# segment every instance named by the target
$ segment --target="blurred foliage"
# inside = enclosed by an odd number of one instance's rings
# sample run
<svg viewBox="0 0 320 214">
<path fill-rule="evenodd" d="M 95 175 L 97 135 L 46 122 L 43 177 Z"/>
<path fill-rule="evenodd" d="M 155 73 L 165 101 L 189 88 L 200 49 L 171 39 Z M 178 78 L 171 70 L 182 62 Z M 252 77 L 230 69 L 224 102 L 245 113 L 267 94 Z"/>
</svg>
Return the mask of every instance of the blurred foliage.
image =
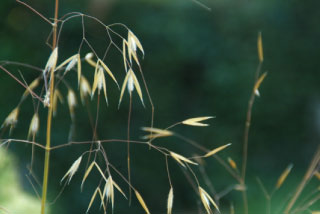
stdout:
<svg viewBox="0 0 320 214">
<path fill-rule="evenodd" d="M 155 127 L 163 128 L 190 117 L 209 115 L 217 116 L 208 128 L 176 127 L 175 131 L 199 142 L 210 149 L 229 142 L 234 145 L 221 153 L 222 158 L 232 157 L 240 167 L 241 163 L 243 133 L 247 104 L 253 85 L 255 71 L 258 64 L 256 42 L 258 31 L 262 32 L 265 59 L 262 70 L 269 72 L 260 89 L 261 97 L 256 99 L 253 109 L 252 126 L 249 137 L 248 194 L 251 209 L 257 211 L 264 209 L 263 195 L 255 180 L 255 176 L 259 176 L 271 190 L 283 169 L 290 163 L 295 164 L 292 173 L 276 197 L 283 198 L 302 177 L 320 140 L 320 124 L 319 45 L 319 1 L 264 1 L 204 0 L 200 2 L 212 9 L 207 10 L 191 0 L 166 1 L 162 0 L 132 0 L 114 1 L 104 0 L 76 1 L 60 1 L 60 14 L 76 11 L 94 15 L 108 25 L 115 22 L 125 24 L 138 36 L 144 47 L 146 54 L 142 66 L 155 106 Z M 0 22 L 0 60 L 22 61 L 43 68 L 51 51 L 46 42 L 51 29 L 43 20 L 23 6 L 11 0 L 1 1 L 0 12 L 2 18 Z M 165 163 L 161 156 L 143 147 L 134 146 L 132 150 L 133 182 L 142 192 L 153 213 L 164 213 L 169 188 L 165 171 Z M 98 131 L 100 138 L 126 138 L 128 96 L 117 111 L 119 93 L 109 80 L 108 85 L 110 100 L 109 107 L 103 104 Z M 80 193 L 81 170 L 53 207 L 61 213 L 83 213 L 96 186 L 94 182 L 88 183 L 84 192 Z M 74 160 L 87 148 L 78 146 L 52 152 L 49 198 L 53 200 L 61 189 L 59 181 Z M 175 192 L 174 211 L 185 213 L 188 209 L 192 212 L 197 209 L 196 197 L 183 174 L 171 161 Z M 0 120 L 2 121 L 18 102 L 24 89 L 4 72 L 0 72 L 1 102 Z M 61 60 L 76 52 L 82 37 L 81 22 L 77 19 L 65 25 L 59 44 Z M 53 141 L 55 145 L 67 142 L 70 118 L 66 104 L 59 106 L 58 115 L 53 124 Z M 137 99 L 133 104 L 131 136 L 137 140 L 142 134 L 139 127 L 149 125 L 151 112 L 149 102 L 145 110 Z M 221 191 L 235 182 L 223 168 L 213 160 L 208 160 L 205 167 L 216 190 Z M 13 134 L 15 138 L 26 138 L 33 110 L 31 99 L 22 106 L 18 125 Z M 92 136 L 85 107 L 78 107 L 77 111 L 76 140 L 90 140 Z M 98 26 L 88 21 L 86 25 L 87 35 L 99 54 L 104 54 L 106 37 Z M 124 145 L 111 144 L 107 146 L 111 158 L 122 171 L 126 170 L 126 149 Z M 30 160 L 31 146 L 13 144 L 9 147 L 19 158 L 21 171 L 26 171 L 25 166 Z M 121 56 L 112 49 L 105 60 L 121 81 L 124 77 Z M 175 138 L 158 141 L 188 156 L 198 151 Z M 47 17 L 52 17 L 54 1 L 30 0 L 26 2 Z M 31 82 L 37 75 L 30 70 L 15 66 L 7 66 L 18 77 L 18 69 L 22 72 L 26 81 Z M 227 206 L 233 201 L 236 207 L 241 207 L 240 192 L 233 192 L 221 201 Z M 35 174 L 41 179 L 43 151 L 36 150 Z M 124 213 L 128 208 L 127 202 L 117 197 L 115 213 Z M 42 108 L 41 131 L 45 133 L 45 112 Z M 131 213 L 142 211 L 135 201 Z M 83 66 L 89 77 L 93 68 Z M 46 135 L 40 134 L 38 141 L 43 143 Z M 33 191 L 29 183 L 24 182 L 29 192 Z M 95 100 L 90 111 L 95 112 Z"/>
<path fill-rule="evenodd" d="M 0 151 L 0 172 L 1 170 L 0 179 L 0 183 L 1 187 L 0 198 L 1 203 L 0 206 L 0 213 L 7 213 L 4 211 L 10 211 L 9 213 L 40 213 L 40 201 L 34 196 L 25 192 L 24 188 L 21 186 L 20 181 L 24 175 L 20 175 L 17 170 L 17 163 L 12 155 L 7 151 L 1 148 Z M 25 176 L 30 176 L 29 174 Z"/>
</svg>

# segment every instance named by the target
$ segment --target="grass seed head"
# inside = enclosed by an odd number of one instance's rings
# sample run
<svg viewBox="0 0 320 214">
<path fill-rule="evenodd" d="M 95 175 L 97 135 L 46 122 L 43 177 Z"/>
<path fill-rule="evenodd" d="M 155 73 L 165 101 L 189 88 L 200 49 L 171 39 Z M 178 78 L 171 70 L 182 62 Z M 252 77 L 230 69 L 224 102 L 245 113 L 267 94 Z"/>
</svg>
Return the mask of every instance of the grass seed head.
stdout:
<svg viewBox="0 0 320 214">
<path fill-rule="evenodd" d="M 235 162 L 232 158 L 228 157 L 228 162 L 229 164 L 233 169 L 237 170 L 237 166 Z"/>
<path fill-rule="evenodd" d="M 150 214 L 148 207 L 147 207 L 145 202 L 140 194 L 137 190 L 134 190 L 136 196 L 139 202 L 147 214 Z"/>
<path fill-rule="evenodd" d="M 283 172 L 280 176 L 276 184 L 276 189 L 279 189 L 282 185 L 286 179 L 290 172 L 293 167 L 293 164 L 290 164 Z"/>
<path fill-rule="evenodd" d="M 182 124 L 193 126 L 209 126 L 209 124 L 200 123 L 201 121 L 206 120 L 213 118 L 215 118 L 211 116 L 207 116 L 205 117 L 200 117 L 192 118 L 182 121 Z"/>
<path fill-rule="evenodd" d="M 203 189 L 199 186 L 198 188 L 201 201 L 205 208 L 208 214 L 211 214 L 212 212 L 210 205 L 210 202 L 218 211 L 219 212 L 220 212 L 218 207 L 217 205 L 208 193 Z"/>
<path fill-rule="evenodd" d="M 29 139 L 31 135 L 32 135 L 34 139 L 34 137 L 37 133 L 39 129 L 39 117 L 37 113 L 35 113 L 32 118 L 29 129 L 28 134 L 27 140 L 28 139 Z"/>
<path fill-rule="evenodd" d="M 185 163 L 189 163 L 194 165 L 198 165 L 198 163 L 196 163 L 188 159 L 183 156 L 173 152 L 170 152 L 170 154 L 181 166 L 186 167 Z"/>
<path fill-rule="evenodd" d="M 205 153 L 204 157 L 209 157 L 216 154 L 218 152 L 222 150 L 231 145 L 231 143 L 224 145 L 210 151 L 206 154 Z"/>
<path fill-rule="evenodd" d="M 64 179 L 68 177 L 67 182 L 69 184 L 72 178 L 78 169 L 80 165 L 82 158 L 82 156 L 80 156 L 72 165 L 67 172 L 63 177 L 60 182 L 62 182 Z"/>
<path fill-rule="evenodd" d="M 56 47 L 52 52 L 49 58 L 45 67 L 44 73 L 46 73 L 53 69 L 53 70 L 55 69 L 58 57 L 58 47 Z"/>
<path fill-rule="evenodd" d="M 19 108 L 20 107 L 16 107 L 16 108 L 11 111 L 11 112 L 7 117 L 1 127 L 1 128 L 5 127 L 9 127 L 10 125 L 10 135 L 17 122 L 18 122 Z"/>
<path fill-rule="evenodd" d="M 59 90 L 57 89 L 55 89 L 53 99 L 53 107 L 52 105 L 53 109 L 53 116 L 56 116 L 57 112 L 57 109 L 58 101 L 59 99 L 60 103 L 63 103 L 63 98 Z"/>
<path fill-rule="evenodd" d="M 75 94 L 73 90 L 71 88 L 70 90 L 69 88 L 67 97 L 68 101 L 68 104 L 70 112 L 70 114 L 72 118 L 73 120 L 74 118 L 74 108 L 76 107 L 77 103 L 76 95 Z"/>
<path fill-rule="evenodd" d="M 264 58 L 263 57 L 263 50 L 262 39 L 262 35 L 260 31 L 258 34 L 257 44 L 258 52 L 259 62 L 262 63 Z"/>
<path fill-rule="evenodd" d="M 85 102 L 85 98 L 86 100 L 87 96 L 90 96 L 91 94 L 91 88 L 90 84 L 86 78 L 82 75 L 80 79 L 80 96 L 82 104 L 86 103 Z"/>
<path fill-rule="evenodd" d="M 168 195 L 167 208 L 167 214 L 172 214 L 173 201 L 174 197 L 173 192 L 173 188 L 171 187 Z"/>
<path fill-rule="evenodd" d="M 30 91 L 33 91 L 39 84 L 39 78 L 36 78 L 36 79 L 31 82 L 31 83 L 25 91 L 22 96 L 22 100 L 24 99 L 29 95 Z"/>
</svg>

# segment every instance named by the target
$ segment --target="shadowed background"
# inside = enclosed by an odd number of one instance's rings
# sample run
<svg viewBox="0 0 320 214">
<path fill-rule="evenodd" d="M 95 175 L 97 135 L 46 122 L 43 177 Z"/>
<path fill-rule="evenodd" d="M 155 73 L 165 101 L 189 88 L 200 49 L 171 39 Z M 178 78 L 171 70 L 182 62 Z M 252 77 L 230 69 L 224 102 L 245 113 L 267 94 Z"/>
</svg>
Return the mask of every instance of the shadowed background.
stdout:
<svg viewBox="0 0 320 214">
<path fill-rule="evenodd" d="M 280 174 L 290 162 L 294 167 L 285 184 L 274 197 L 274 212 L 283 205 L 282 199 L 293 191 L 306 170 L 319 141 L 320 118 L 319 53 L 319 3 L 314 1 L 217 1 L 208 0 L 200 1 L 211 9 L 211 12 L 192 0 L 160 1 L 129 0 L 117 1 L 98 0 L 88 1 L 74 1 L 60 1 L 60 14 L 77 11 L 96 16 L 106 24 L 122 23 L 129 27 L 141 41 L 146 53 L 141 63 L 155 108 L 155 127 L 164 128 L 174 123 L 191 117 L 211 115 L 217 117 L 209 121 L 210 127 L 176 127 L 175 131 L 209 148 L 213 148 L 231 142 L 232 146 L 219 154 L 224 160 L 231 156 L 241 167 L 243 134 L 248 100 L 253 86 L 254 76 L 258 63 L 256 42 L 258 31 L 262 32 L 264 55 L 263 71 L 269 72 L 260 89 L 261 98 L 257 98 L 253 108 L 251 129 L 249 137 L 248 166 L 247 170 L 249 206 L 251 213 L 261 213 L 265 211 L 264 197 L 254 178 L 258 175 L 269 190 L 273 188 Z M 0 10 L 0 60 L 19 61 L 44 68 L 51 49 L 45 44 L 51 29 L 49 25 L 25 7 L 13 1 L 1 1 Z M 132 147 L 132 183 L 142 194 L 152 213 L 165 213 L 169 188 L 164 157 L 144 146 L 136 145 Z M 109 77 L 107 84 L 110 106 L 101 101 L 98 131 L 100 139 L 117 138 L 126 139 L 129 98 L 127 92 L 119 111 L 117 107 L 120 93 Z M 96 173 L 87 179 L 84 192 L 79 191 L 84 168 L 84 161 L 82 167 L 57 201 L 50 208 L 53 213 L 84 213 L 99 179 Z M 48 200 L 53 200 L 62 188 L 59 181 L 71 165 L 89 146 L 76 146 L 54 151 L 51 156 Z M 182 171 L 174 161 L 169 160 L 175 193 L 174 213 L 197 213 L 197 197 Z M 24 89 L 1 70 L 0 75 L 0 120 L 3 121 L 19 101 Z M 81 19 L 76 19 L 65 25 L 59 43 L 59 62 L 76 53 L 82 38 Z M 145 109 L 134 91 L 131 130 L 132 139 L 139 139 L 143 134 L 139 127 L 150 125 L 151 108 L 144 88 Z M 30 194 L 35 195 L 32 187 L 25 176 L 31 155 L 31 145 L 11 144 L 10 149 L 16 160 L 23 189 Z M 53 123 L 53 146 L 67 142 L 71 119 L 66 102 L 58 108 L 58 114 Z M 237 182 L 213 159 L 206 159 L 205 168 L 213 185 L 219 193 Z M 109 40 L 102 27 L 88 20 L 85 26 L 88 40 L 94 45 L 98 54 L 102 57 Z M 78 104 L 74 140 L 78 141 L 91 140 L 92 133 L 86 108 Z M 22 105 L 17 126 L 11 137 L 25 139 L 33 112 L 32 102 L 30 98 Z M 126 144 L 113 143 L 105 146 L 111 162 L 126 175 Z M 160 139 L 157 143 L 187 156 L 202 152 L 176 138 Z M 115 49 L 111 49 L 105 61 L 114 73 L 121 86 L 124 77 L 122 57 Z M 228 209 L 231 202 L 235 205 L 237 214 L 242 212 L 241 192 L 233 191 L 221 200 L 222 209 Z M 27 1 L 30 5 L 47 17 L 53 17 L 54 1 Z M 7 66 L 19 79 L 19 69 L 29 84 L 39 73 L 23 67 Z M 36 176 L 42 181 L 43 152 L 37 148 L 34 169 Z M 36 141 L 44 144 L 45 133 L 46 110 L 40 105 L 41 131 Z M 127 203 L 116 192 L 115 213 L 125 213 L 128 209 Z M 92 85 L 93 69 L 85 65 L 83 71 Z M 141 209 L 134 198 L 130 213 L 142 213 Z M 76 74 L 66 77 L 76 91 Z M 127 32 L 120 28 L 113 28 L 125 37 Z M 90 105 L 94 116 L 97 98 Z M 126 185 L 115 175 L 116 180 L 126 191 Z M 206 188 L 200 172 L 196 170 L 202 185 Z M 312 180 L 311 189 L 317 184 L 317 180 Z M 5 179 L 0 185 L 10 185 Z M 122 45 L 120 40 L 114 40 L 118 45 Z M 312 208 L 320 209 L 319 203 Z M 98 208 L 98 201 L 92 211 Z M 141 86 L 143 80 L 138 76 Z M 8 137 L 8 131 L 2 137 Z M 86 55 L 85 48 L 81 55 Z M 64 87 L 63 94 L 68 93 Z"/>
</svg>

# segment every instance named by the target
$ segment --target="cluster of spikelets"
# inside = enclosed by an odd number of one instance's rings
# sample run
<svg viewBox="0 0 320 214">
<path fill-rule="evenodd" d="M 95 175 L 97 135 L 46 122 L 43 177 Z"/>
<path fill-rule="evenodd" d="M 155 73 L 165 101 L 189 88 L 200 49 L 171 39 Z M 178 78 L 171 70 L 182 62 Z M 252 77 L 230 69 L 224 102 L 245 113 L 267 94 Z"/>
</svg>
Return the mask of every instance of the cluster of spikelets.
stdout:
<svg viewBox="0 0 320 214">
<path fill-rule="evenodd" d="M 89 96 L 92 100 L 97 91 L 99 97 L 103 93 L 107 104 L 108 101 L 106 82 L 106 75 L 108 75 L 120 89 L 118 82 L 108 66 L 96 55 L 88 52 L 82 60 L 80 53 L 75 54 L 67 59 L 57 66 L 58 60 L 59 50 L 57 46 L 51 53 L 45 67 L 42 71 L 42 75 L 31 82 L 26 88 L 17 107 L 7 116 L 1 128 L 10 128 L 10 134 L 18 121 L 19 111 L 21 103 L 30 95 L 36 98 L 47 107 L 52 106 L 53 117 L 57 114 L 57 110 L 58 102 L 64 102 L 63 96 L 56 86 L 51 97 L 50 90 L 52 82 L 51 78 L 52 73 L 61 79 L 70 72 L 77 71 L 78 88 L 82 105 Z M 161 148 L 151 144 L 153 140 L 162 137 L 174 136 L 176 134 L 169 129 L 179 124 L 194 126 L 209 126 L 201 122 L 213 117 L 198 117 L 185 120 L 166 129 L 159 129 L 152 127 L 144 127 L 142 130 L 150 133 L 142 138 L 148 141 L 144 143 L 160 152 L 166 156 L 171 158 L 184 168 L 189 170 L 193 174 L 198 185 L 198 194 L 207 213 L 212 213 L 211 206 L 219 211 L 218 206 L 212 198 L 200 185 L 195 175 L 189 165 L 199 165 L 193 160 L 212 156 L 232 144 L 227 144 L 207 152 L 206 155 L 189 158 L 177 153 L 161 147 Z M 131 100 L 132 93 L 135 89 L 144 107 L 142 91 L 138 80 L 133 68 L 134 61 L 140 67 L 137 51 L 140 50 L 144 56 L 143 48 L 138 38 L 128 29 L 128 34 L 127 39 L 123 38 L 122 49 L 123 60 L 126 73 L 120 92 L 119 107 L 124 96 L 124 92 L 127 88 Z M 105 175 L 96 161 L 94 159 L 86 170 L 81 185 L 81 189 L 93 168 L 97 169 L 104 181 L 104 188 L 97 187 L 93 194 L 88 207 L 88 212 L 98 194 L 100 197 L 101 205 L 106 213 L 108 201 L 110 202 L 113 210 L 114 204 L 114 188 L 118 190 L 126 199 L 127 197 L 120 187 L 113 179 L 110 172 L 109 166 L 107 163 L 107 170 L 108 176 Z M 72 88 L 67 85 L 68 90 L 67 97 L 67 101 L 72 121 L 75 119 L 75 109 L 78 103 L 76 93 Z M 28 140 L 32 137 L 31 143 L 35 143 L 35 138 L 39 130 L 40 124 L 39 113 L 35 113 L 31 120 L 28 133 Z M 68 185 L 80 166 L 84 154 L 92 152 L 91 150 L 81 155 L 71 166 L 60 182 L 67 180 Z M 83 60 L 94 68 L 94 80 L 93 78 L 92 88 L 87 78 L 83 75 L 81 67 Z M 129 181 L 125 180 L 134 192 L 138 200 L 146 213 L 150 213 L 143 198 L 136 188 L 135 189 Z M 170 180 L 170 188 L 168 196 L 167 209 L 168 214 L 172 214 L 173 200 L 174 196 L 173 192 L 173 188 Z M 43 79 L 44 85 L 44 98 L 35 95 L 34 91 L 40 84 Z M 99 147 L 96 151 L 103 153 L 105 152 L 100 146 L 100 142 L 98 142 Z"/>
<path fill-rule="evenodd" d="M 94 53 L 87 53 L 84 59 L 87 63 L 95 68 L 93 83 L 91 87 L 89 82 L 81 72 L 81 58 L 79 53 L 76 54 L 67 59 L 58 66 L 56 67 L 58 59 L 58 46 L 52 52 L 46 64 L 45 69 L 43 69 L 43 76 L 35 79 L 26 89 L 22 96 L 18 106 L 8 115 L 1 127 L 2 128 L 10 127 L 10 135 L 18 120 L 20 104 L 27 98 L 29 94 L 34 95 L 33 90 L 38 87 L 42 78 L 43 78 L 45 89 L 45 95 L 43 100 L 41 100 L 45 106 L 53 105 L 53 115 L 55 116 L 57 112 L 57 107 L 58 101 L 63 102 L 63 97 L 58 88 L 54 89 L 53 101 L 50 101 L 50 72 L 55 72 L 64 70 L 63 77 L 70 71 L 76 67 L 81 102 L 84 104 L 84 102 L 87 96 L 93 97 L 97 90 L 99 95 L 102 89 L 106 100 L 108 104 L 106 83 L 105 78 L 105 74 L 109 75 L 119 88 L 118 82 L 109 68 L 101 59 L 97 57 L 97 61 L 93 61 Z M 142 90 L 135 74 L 132 68 L 132 57 L 138 65 L 137 48 L 144 54 L 144 51 L 140 42 L 136 36 L 129 30 L 127 40 L 123 38 L 123 56 L 126 74 L 122 87 L 119 102 L 120 106 L 126 87 L 131 97 L 131 95 L 135 88 L 143 104 Z M 67 99 L 71 117 L 74 118 L 75 111 L 74 110 L 77 105 L 77 99 L 74 90 L 68 87 Z M 37 113 L 35 113 L 31 121 L 28 136 L 35 135 L 39 129 L 39 117 Z M 128 53 L 129 61 L 127 59 L 126 49 Z"/>
<path fill-rule="evenodd" d="M 214 155 L 220 151 L 231 145 L 232 144 L 227 144 L 214 149 L 208 152 L 204 155 L 190 158 L 185 157 L 182 155 L 154 145 L 150 143 L 157 138 L 164 137 L 174 136 L 176 134 L 172 131 L 167 129 L 162 129 L 147 127 L 143 127 L 142 130 L 151 133 L 143 137 L 149 140 L 146 144 L 154 148 L 163 153 L 166 157 L 169 156 L 173 158 L 177 163 L 185 169 L 190 170 L 194 176 L 194 174 L 189 164 L 198 165 L 198 163 L 193 161 L 192 159 L 206 158 Z M 127 200 L 127 196 L 117 183 L 113 179 L 109 170 L 109 166 L 107 166 L 108 178 L 105 175 L 100 167 L 96 161 L 92 161 L 88 168 L 87 168 L 83 177 L 81 185 L 82 190 L 84 183 L 91 172 L 93 168 L 96 168 L 103 179 L 105 184 L 103 188 L 97 187 L 92 196 L 90 202 L 88 206 L 87 213 L 92 205 L 96 197 L 99 196 L 101 201 L 101 205 L 106 213 L 107 208 L 106 204 L 110 202 L 113 211 L 114 205 L 114 189 L 117 189 Z M 213 206 L 219 213 L 219 207 L 213 199 L 200 185 L 196 177 L 195 178 L 198 185 L 198 194 L 203 205 L 207 213 L 210 214 L 214 211 L 210 208 Z M 82 160 L 82 156 L 80 156 L 71 166 L 67 172 L 61 180 L 61 182 L 66 179 L 68 184 L 79 168 Z M 213 117 L 199 117 L 195 118 L 188 119 L 174 125 L 182 124 L 194 126 L 206 126 L 208 125 L 200 122 Z M 149 214 L 150 212 L 143 198 L 139 192 L 126 180 L 130 187 L 134 192 L 137 198 L 145 212 Z M 172 213 L 173 203 L 174 197 L 173 188 L 170 179 L 170 188 L 167 201 L 167 213 L 170 214 Z M 171 178 L 168 171 L 169 179 Z M 173 126 L 169 127 L 172 128 Z"/>
</svg>

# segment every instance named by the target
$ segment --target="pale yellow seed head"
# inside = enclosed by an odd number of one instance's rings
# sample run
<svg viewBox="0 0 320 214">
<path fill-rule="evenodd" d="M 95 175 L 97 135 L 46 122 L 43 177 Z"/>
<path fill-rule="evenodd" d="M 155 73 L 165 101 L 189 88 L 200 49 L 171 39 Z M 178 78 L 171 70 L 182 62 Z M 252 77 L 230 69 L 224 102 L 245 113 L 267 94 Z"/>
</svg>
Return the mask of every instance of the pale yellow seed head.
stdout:
<svg viewBox="0 0 320 214">
<path fill-rule="evenodd" d="M 45 67 L 45 73 L 48 72 L 53 69 L 53 70 L 55 69 L 58 57 L 58 47 L 56 47 L 52 52 L 49 58 Z"/>
<path fill-rule="evenodd" d="M 18 121 L 19 109 L 19 107 L 16 107 L 16 108 L 11 111 L 11 112 L 7 117 L 2 125 L 2 127 L 6 127 L 9 126 L 14 127 Z"/>
<path fill-rule="evenodd" d="M 67 172 L 61 180 L 60 182 L 61 182 L 66 178 L 68 177 L 68 182 L 67 180 L 68 184 L 69 184 L 72 178 L 78 169 L 80 165 L 82 158 L 82 156 L 80 156 L 71 166 Z"/>
<path fill-rule="evenodd" d="M 260 63 L 262 63 L 264 59 L 263 56 L 263 52 L 262 37 L 261 32 L 259 32 L 258 36 L 257 45 L 258 51 L 258 55 Z"/>
<path fill-rule="evenodd" d="M 228 157 L 228 162 L 231 167 L 236 170 L 237 168 L 237 166 L 235 162 L 232 158 Z"/>
<path fill-rule="evenodd" d="M 83 105 L 84 103 L 86 97 L 91 95 L 91 88 L 90 84 L 87 79 L 83 76 L 81 76 L 80 81 L 80 97 Z"/>
<path fill-rule="evenodd" d="M 200 117 L 192 118 L 182 121 L 182 124 L 193 126 L 208 126 L 208 124 L 200 123 L 201 121 L 206 120 L 213 118 L 212 116 L 206 116 L 204 117 Z"/>
<path fill-rule="evenodd" d="M 147 214 L 150 214 L 148 207 L 147 207 L 145 202 L 140 194 L 137 190 L 134 190 L 136 196 L 143 209 L 144 209 Z"/>
<path fill-rule="evenodd" d="M 39 117 L 37 113 L 35 113 L 32 118 L 29 129 L 28 136 L 28 140 L 31 135 L 34 137 L 37 133 L 39 129 Z"/>
<path fill-rule="evenodd" d="M 218 207 L 217 205 L 208 193 L 203 189 L 199 186 L 198 188 L 201 201 L 205 208 L 208 214 L 211 214 L 212 212 L 210 205 L 211 204 L 220 212 Z"/>
<path fill-rule="evenodd" d="M 276 185 L 276 189 L 279 189 L 282 185 L 291 171 L 292 167 L 293 169 L 293 164 L 290 164 L 283 172 L 280 176 L 278 180 Z"/>
<path fill-rule="evenodd" d="M 72 119 L 74 118 L 74 108 L 76 107 L 77 103 L 76 96 L 73 90 L 71 89 L 68 90 L 68 94 L 67 96 L 69 108 Z"/>
<path fill-rule="evenodd" d="M 174 197 L 173 192 L 173 188 L 171 187 L 168 195 L 167 208 L 167 214 L 172 214 L 173 201 Z"/>
</svg>

